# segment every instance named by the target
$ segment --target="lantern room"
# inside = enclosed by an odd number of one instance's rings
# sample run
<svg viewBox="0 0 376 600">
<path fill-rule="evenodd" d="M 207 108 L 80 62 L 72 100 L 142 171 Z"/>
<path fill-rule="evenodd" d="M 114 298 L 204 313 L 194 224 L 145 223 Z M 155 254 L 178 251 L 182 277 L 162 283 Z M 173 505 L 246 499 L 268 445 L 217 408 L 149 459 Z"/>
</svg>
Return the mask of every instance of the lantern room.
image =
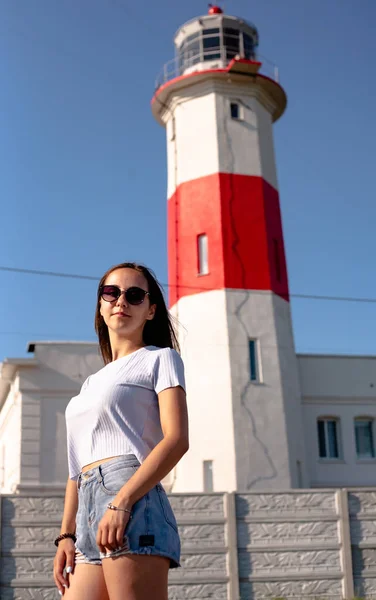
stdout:
<svg viewBox="0 0 376 600">
<path fill-rule="evenodd" d="M 249 60 L 256 60 L 256 51 L 258 44 L 258 33 L 255 26 L 239 18 L 227 15 L 218 6 L 210 6 L 209 14 L 191 20 L 184 24 L 177 32 L 174 39 L 177 57 L 179 62 L 179 70 L 181 74 L 186 74 L 194 70 L 226 67 L 234 58 L 241 58 Z"/>
</svg>

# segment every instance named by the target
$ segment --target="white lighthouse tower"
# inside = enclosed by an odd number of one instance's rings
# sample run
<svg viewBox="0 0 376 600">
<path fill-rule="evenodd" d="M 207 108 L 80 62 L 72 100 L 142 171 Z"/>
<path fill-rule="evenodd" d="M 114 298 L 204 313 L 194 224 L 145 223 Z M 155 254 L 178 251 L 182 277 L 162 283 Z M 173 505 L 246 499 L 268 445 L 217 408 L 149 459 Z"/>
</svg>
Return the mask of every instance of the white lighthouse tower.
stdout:
<svg viewBox="0 0 376 600">
<path fill-rule="evenodd" d="M 241 19 L 227 15 L 218 7 L 212 6 L 208 14 L 185 23 L 175 35 L 176 58 L 165 66 L 152 103 L 153 116 L 167 129 L 168 177 L 168 251 L 170 306 L 180 323 L 179 337 L 186 369 L 191 442 L 189 451 L 174 471 L 173 492 L 226 491 L 302 487 L 307 484 L 297 360 L 294 345 L 273 141 L 272 125 L 284 112 L 286 105 L 285 92 L 274 76 L 267 76 L 257 58 L 258 34 L 254 26 Z"/>
</svg>

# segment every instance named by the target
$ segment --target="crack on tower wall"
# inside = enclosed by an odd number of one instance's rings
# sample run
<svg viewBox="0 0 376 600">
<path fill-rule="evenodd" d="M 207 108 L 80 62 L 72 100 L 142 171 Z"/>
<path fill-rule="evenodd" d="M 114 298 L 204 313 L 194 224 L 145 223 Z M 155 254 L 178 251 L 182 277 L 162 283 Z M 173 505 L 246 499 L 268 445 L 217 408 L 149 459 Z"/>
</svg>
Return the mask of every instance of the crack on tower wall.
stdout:
<svg viewBox="0 0 376 600">
<path fill-rule="evenodd" d="M 244 290 L 244 296 L 241 300 L 233 313 L 245 334 L 248 340 L 250 337 L 246 325 L 241 316 L 241 312 L 251 296 L 250 291 L 246 289 L 246 270 L 240 254 L 238 248 L 240 241 L 233 212 L 233 206 L 235 201 L 235 197 L 233 181 L 235 170 L 235 156 L 231 138 L 228 128 L 229 117 L 226 110 L 226 116 L 224 120 L 224 130 L 227 141 L 229 161 L 228 167 L 230 191 L 229 198 L 229 210 L 232 235 L 232 241 L 231 248 L 240 266 L 242 286 Z M 271 470 L 271 475 L 259 476 L 252 479 L 252 471 L 251 458 L 249 455 L 249 465 L 246 488 L 248 490 L 255 486 L 259 482 L 274 479 L 277 475 L 277 470 L 267 447 L 258 434 L 255 417 L 253 413 L 252 408 L 247 402 L 247 398 L 248 392 L 253 385 L 249 380 L 243 387 L 240 396 L 240 402 L 243 409 L 248 416 L 251 426 L 251 430 L 254 438 L 259 445 Z"/>
</svg>

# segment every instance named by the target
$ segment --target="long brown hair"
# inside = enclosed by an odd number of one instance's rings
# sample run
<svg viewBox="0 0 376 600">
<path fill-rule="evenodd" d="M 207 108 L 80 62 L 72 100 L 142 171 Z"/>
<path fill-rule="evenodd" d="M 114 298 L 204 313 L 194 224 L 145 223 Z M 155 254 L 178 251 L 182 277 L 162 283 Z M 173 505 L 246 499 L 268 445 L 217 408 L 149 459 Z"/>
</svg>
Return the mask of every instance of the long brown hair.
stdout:
<svg viewBox="0 0 376 600">
<path fill-rule="evenodd" d="M 95 330 L 98 336 L 100 350 L 105 364 L 112 362 L 112 352 L 109 335 L 108 328 L 100 312 L 100 287 L 104 285 L 107 278 L 112 272 L 118 269 L 126 268 L 133 269 L 143 274 L 148 283 L 149 299 L 150 303 L 156 305 L 156 311 L 153 320 L 147 320 L 143 330 L 143 340 L 146 345 L 153 345 L 159 347 L 169 347 L 179 351 L 179 345 L 173 324 L 172 317 L 167 309 L 161 286 L 152 271 L 146 267 L 132 262 L 128 262 L 119 264 L 110 268 L 103 276 L 100 281 L 98 286 L 96 312 L 95 313 Z"/>
</svg>

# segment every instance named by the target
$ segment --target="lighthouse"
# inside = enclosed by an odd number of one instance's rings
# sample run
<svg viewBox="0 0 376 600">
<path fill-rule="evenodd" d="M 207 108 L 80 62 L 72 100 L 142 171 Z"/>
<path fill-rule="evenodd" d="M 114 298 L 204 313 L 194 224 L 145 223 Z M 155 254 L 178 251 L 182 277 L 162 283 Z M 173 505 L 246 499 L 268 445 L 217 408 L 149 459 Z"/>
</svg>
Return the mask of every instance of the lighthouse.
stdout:
<svg viewBox="0 0 376 600">
<path fill-rule="evenodd" d="M 209 13 L 188 21 L 175 34 L 175 58 L 164 66 L 152 102 L 152 111 L 157 121 L 166 128 L 168 177 L 168 268 L 170 309 L 179 322 L 179 339 L 186 370 L 191 448 L 173 472 L 172 492 L 246 491 L 306 487 L 307 480 L 298 367 L 294 344 L 273 140 L 273 124 L 286 110 L 286 96 L 275 71 L 267 73 L 257 54 L 259 39 L 256 27 L 243 19 L 227 15 L 217 6 L 210 6 Z"/>
</svg>

